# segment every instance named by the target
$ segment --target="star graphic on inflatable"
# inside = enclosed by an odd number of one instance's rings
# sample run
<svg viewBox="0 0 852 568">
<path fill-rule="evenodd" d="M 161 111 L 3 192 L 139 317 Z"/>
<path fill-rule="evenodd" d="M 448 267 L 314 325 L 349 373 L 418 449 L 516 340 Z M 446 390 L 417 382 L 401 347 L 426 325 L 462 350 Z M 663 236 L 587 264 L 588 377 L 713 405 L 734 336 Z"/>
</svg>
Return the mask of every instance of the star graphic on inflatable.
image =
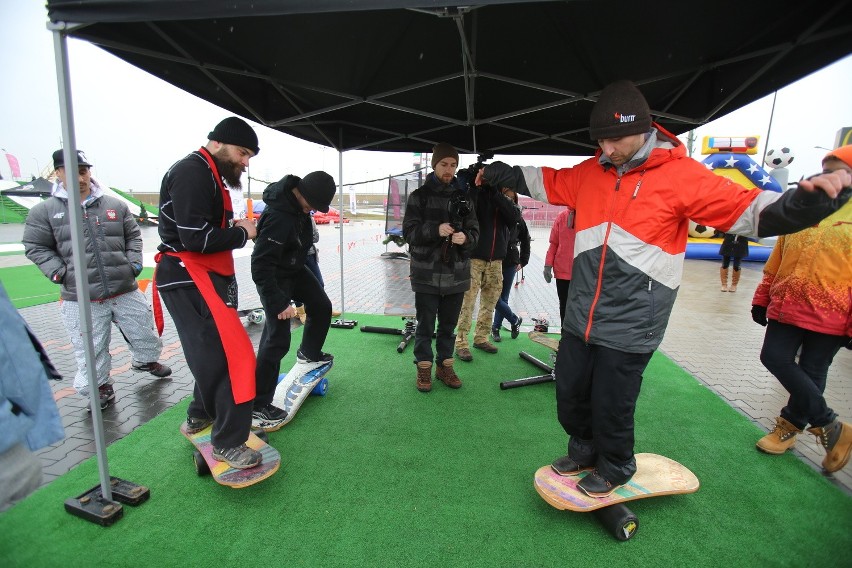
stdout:
<svg viewBox="0 0 852 568">
<path fill-rule="evenodd" d="M 726 166 L 730 168 L 734 168 L 736 163 L 739 161 L 732 156 L 734 155 L 731 155 L 725 162 Z"/>
<path fill-rule="evenodd" d="M 759 168 L 757 164 L 756 163 L 752 163 L 749 167 L 747 171 L 752 174 L 753 174 L 758 171 Z"/>
<path fill-rule="evenodd" d="M 765 186 L 766 185 L 770 183 L 772 179 L 770 176 L 766 175 L 764 175 L 760 180 L 761 185 Z"/>
</svg>

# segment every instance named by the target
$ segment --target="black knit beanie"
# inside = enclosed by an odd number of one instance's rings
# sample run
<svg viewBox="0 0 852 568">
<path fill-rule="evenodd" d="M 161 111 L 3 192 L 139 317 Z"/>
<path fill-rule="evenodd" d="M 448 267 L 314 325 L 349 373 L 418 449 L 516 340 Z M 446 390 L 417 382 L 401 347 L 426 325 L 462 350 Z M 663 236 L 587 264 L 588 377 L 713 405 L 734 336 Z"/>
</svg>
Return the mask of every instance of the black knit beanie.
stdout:
<svg viewBox="0 0 852 568">
<path fill-rule="evenodd" d="M 590 114 L 590 136 L 592 140 L 624 137 L 648 132 L 651 127 L 651 119 L 649 106 L 643 95 L 630 81 L 622 80 L 608 84 L 602 91 Z"/>
<path fill-rule="evenodd" d="M 456 149 L 448 143 L 437 143 L 432 150 L 432 157 L 431 162 L 433 170 L 439 161 L 448 157 L 453 157 L 458 164 L 459 155 Z"/>
<path fill-rule="evenodd" d="M 217 141 L 221 143 L 234 145 L 249 149 L 256 155 L 259 153 L 258 139 L 257 135 L 250 125 L 238 117 L 234 116 L 222 120 L 208 135 L 208 139 Z"/>
<path fill-rule="evenodd" d="M 329 207 L 336 191 L 336 185 L 331 175 L 323 171 L 315 171 L 302 178 L 298 185 L 299 192 L 311 206 L 315 210 L 325 213 L 329 212 Z"/>
</svg>

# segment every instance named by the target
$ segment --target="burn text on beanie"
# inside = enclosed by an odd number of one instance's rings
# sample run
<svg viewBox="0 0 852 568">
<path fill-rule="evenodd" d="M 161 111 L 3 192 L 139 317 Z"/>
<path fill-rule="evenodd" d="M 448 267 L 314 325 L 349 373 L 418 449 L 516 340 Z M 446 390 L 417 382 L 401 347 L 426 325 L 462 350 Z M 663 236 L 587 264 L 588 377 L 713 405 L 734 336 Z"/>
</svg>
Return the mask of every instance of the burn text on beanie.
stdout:
<svg viewBox="0 0 852 568">
<path fill-rule="evenodd" d="M 602 91 L 590 115 L 590 136 L 592 140 L 597 140 L 622 137 L 645 133 L 651 129 L 651 119 L 649 106 L 643 95 L 630 81 L 621 80 L 609 84 Z"/>
</svg>

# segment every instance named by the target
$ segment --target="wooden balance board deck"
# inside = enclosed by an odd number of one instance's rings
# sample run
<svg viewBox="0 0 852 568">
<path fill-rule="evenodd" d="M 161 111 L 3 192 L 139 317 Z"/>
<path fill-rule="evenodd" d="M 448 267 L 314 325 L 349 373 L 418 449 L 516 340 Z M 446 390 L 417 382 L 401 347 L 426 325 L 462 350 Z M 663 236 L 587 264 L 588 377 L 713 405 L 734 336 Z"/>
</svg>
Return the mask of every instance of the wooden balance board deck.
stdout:
<svg viewBox="0 0 852 568">
<path fill-rule="evenodd" d="M 576 476 L 561 476 L 554 472 L 550 465 L 543 466 L 536 471 L 534 479 L 535 489 L 546 502 L 557 509 L 581 512 L 588 512 L 624 502 L 657 496 L 694 493 L 699 489 L 699 481 L 692 471 L 681 464 L 664 456 L 647 453 L 636 454 L 637 464 L 637 472 L 627 484 L 606 497 L 601 498 L 589 497 L 576 485 L 588 472 L 582 473 Z"/>
<path fill-rule="evenodd" d="M 559 338 L 539 331 L 530 331 L 528 334 L 529 339 L 536 343 L 543 345 L 557 352 L 559 345 Z"/>
<path fill-rule="evenodd" d="M 188 434 L 185 421 L 180 428 L 181 433 L 196 447 L 197 451 L 206 463 L 208 469 L 204 470 L 196 459 L 196 469 L 199 476 L 209 472 L 217 483 L 234 488 L 244 488 L 264 480 L 277 472 L 280 466 L 280 455 L 277 450 L 260 439 L 254 433 L 250 433 L 246 444 L 253 449 L 261 452 L 263 458 L 261 464 L 255 467 L 247 469 L 239 469 L 230 467 L 226 462 L 217 460 L 212 457 L 213 447 L 211 441 L 212 425 L 195 434 Z"/>
</svg>

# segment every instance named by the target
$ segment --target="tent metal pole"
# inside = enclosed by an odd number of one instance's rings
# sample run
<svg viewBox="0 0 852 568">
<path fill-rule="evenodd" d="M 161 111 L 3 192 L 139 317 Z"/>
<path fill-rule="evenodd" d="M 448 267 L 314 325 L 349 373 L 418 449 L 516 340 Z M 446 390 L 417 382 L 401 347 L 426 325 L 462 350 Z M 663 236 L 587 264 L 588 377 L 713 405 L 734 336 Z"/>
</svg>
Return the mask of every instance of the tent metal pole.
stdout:
<svg viewBox="0 0 852 568">
<path fill-rule="evenodd" d="M 75 283 L 78 294 L 78 302 L 81 334 L 82 334 L 90 393 L 90 404 L 102 494 L 106 500 L 112 501 L 112 494 L 108 466 L 102 416 L 98 394 L 94 348 L 92 336 L 91 309 L 86 263 L 79 260 L 86 258 L 83 240 L 83 224 L 80 195 L 77 184 L 66 188 L 69 201 L 69 213 L 72 242 L 73 261 L 75 265 Z M 77 157 L 66 33 L 58 27 L 53 27 L 55 63 L 57 73 L 58 93 L 63 137 L 65 145 L 63 154 L 67 181 L 76 180 L 79 167 Z"/>
<path fill-rule="evenodd" d="M 339 227 L 340 233 L 339 237 L 340 243 L 340 253 L 339 257 L 340 267 L 340 273 L 341 317 L 345 316 L 344 271 L 344 264 L 343 260 L 344 250 L 344 220 L 343 197 L 343 143 L 343 131 L 341 127 L 339 130 L 339 149 L 338 153 L 339 161 Z"/>
</svg>

